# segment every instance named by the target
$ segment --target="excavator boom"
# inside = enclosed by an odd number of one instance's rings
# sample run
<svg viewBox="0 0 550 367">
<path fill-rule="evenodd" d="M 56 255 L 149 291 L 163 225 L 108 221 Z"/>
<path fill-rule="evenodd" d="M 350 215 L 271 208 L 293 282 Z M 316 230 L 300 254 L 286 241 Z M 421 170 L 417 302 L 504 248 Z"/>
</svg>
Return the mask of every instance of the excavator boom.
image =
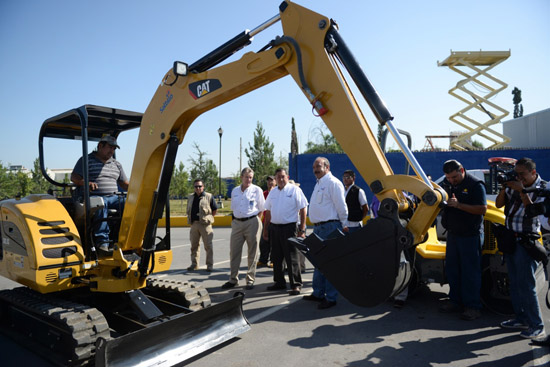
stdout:
<svg viewBox="0 0 550 367">
<path fill-rule="evenodd" d="M 116 136 L 127 129 L 140 127 L 125 206 L 111 254 L 98 255 L 92 239 L 94 220 L 90 211 L 93 206 L 90 193 L 85 193 L 83 202 L 71 197 L 57 198 L 51 195 L 36 195 L 0 202 L 2 247 L 0 274 L 29 287 L 0 292 L 0 306 L 2 318 L 0 325 L 28 334 L 46 335 L 52 327 L 63 332 L 64 337 L 54 343 L 71 364 L 86 364 L 95 354 L 97 365 L 173 365 L 246 331 L 249 327 L 242 311 L 242 293 L 231 300 L 211 306 L 207 291 L 188 282 L 157 279 L 151 274 L 168 270 L 172 259 L 169 237 L 157 242 L 156 233 L 157 225 L 164 212 L 177 151 L 193 121 L 201 114 L 288 75 L 292 77 L 312 107 L 313 113 L 321 117 L 381 203 L 378 217 L 349 237 L 337 233 L 325 242 L 313 235 L 295 244 L 345 297 L 357 305 L 374 306 L 403 289 L 410 279 L 410 268 L 400 261 L 405 250 L 423 241 L 447 194 L 429 180 L 393 126 L 393 117 L 344 42 L 335 23 L 328 18 L 287 0 L 280 4 L 279 13 L 251 31 L 243 32 L 190 65 L 178 62 L 165 74 L 144 114 L 90 105 L 86 105 L 46 120 L 40 134 L 40 156 L 43 137 L 82 139 L 84 178 L 87 182 L 87 140 L 98 141 L 105 134 Z M 369 126 L 347 79 L 348 74 L 380 123 L 386 125 L 415 171 L 417 176 L 395 175 Z M 257 52 L 246 52 L 238 60 L 221 64 L 226 59 L 250 43 L 254 35 L 280 21 L 284 33 Z M 71 318 L 57 317 L 62 309 L 80 321 L 82 314 L 88 315 L 81 324 L 93 336 L 81 341 Z M 21 316 L 31 328 L 41 327 L 43 334 L 20 329 L 17 318 Z M 414 208 L 403 192 L 415 195 L 420 202 Z M 85 211 L 83 219 L 76 214 L 80 209 Z M 36 340 L 49 347 L 49 340 Z M 31 298 L 39 300 L 29 307 Z M 43 157 L 39 160 L 45 173 Z"/>
<path fill-rule="evenodd" d="M 351 53 L 339 33 L 336 25 L 328 18 L 289 1 L 283 1 L 279 7 L 280 13 L 252 31 L 242 33 L 186 68 L 184 64 L 179 63 L 165 75 L 143 116 L 127 200 L 119 237 L 120 247 L 124 250 L 139 248 L 150 238 L 145 223 L 155 223 L 150 216 L 164 195 L 155 195 L 157 188 L 162 186 L 156 178 L 163 176 L 161 171 L 171 169 L 174 142 L 182 142 L 186 132 L 194 120 L 203 113 L 220 105 L 290 74 L 304 94 L 314 112 L 322 118 L 364 179 L 381 201 L 388 198 L 396 205 L 388 204 L 395 212 L 391 217 L 407 211 L 411 213 L 404 222 L 391 220 L 394 225 L 401 226 L 411 235 L 398 236 L 399 229 L 395 228 L 391 246 L 398 244 L 395 256 L 397 260 L 402 249 L 421 242 L 438 214 L 440 204 L 445 198 L 445 192 L 429 181 L 407 146 L 401 142 L 399 135 L 392 124 L 393 117 Z M 417 175 L 407 176 L 394 174 L 373 134 L 345 76 L 343 69 L 348 72 L 380 123 L 385 124 L 399 144 Z M 239 60 L 216 67 L 222 61 L 250 42 L 252 36 L 278 20 L 282 23 L 283 33 L 260 51 L 245 53 Z M 421 200 L 413 211 L 403 192 L 411 193 Z M 395 273 L 400 265 L 396 264 L 390 273 Z M 186 71 L 178 73 L 177 67 L 182 67 Z M 363 232 L 363 238 L 374 238 Z M 354 261 L 351 253 L 348 261 Z M 372 225 L 370 231 L 377 231 Z"/>
</svg>

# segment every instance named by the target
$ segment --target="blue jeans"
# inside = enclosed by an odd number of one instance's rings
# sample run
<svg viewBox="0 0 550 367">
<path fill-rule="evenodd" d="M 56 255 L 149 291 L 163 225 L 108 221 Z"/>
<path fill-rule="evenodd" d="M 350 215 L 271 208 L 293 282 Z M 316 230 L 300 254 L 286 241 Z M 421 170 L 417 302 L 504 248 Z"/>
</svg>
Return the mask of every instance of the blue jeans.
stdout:
<svg viewBox="0 0 550 367">
<path fill-rule="evenodd" d="M 108 195 L 106 196 L 102 196 L 104 201 L 104 207 L 96 212 L 94 216 L 94 220 L 99 221 L 99 220 L 107 218 L 108 216 L 109 209 L 115 209 L 119 211 L 119 215 L 121 215 L 124 208 L 125 198 L 117 195 Z M 101 221 L 95 226 L 94 237 L 95 244 L 98 245 L 105 242 L 109 242 L 109 237 L 110 229 L 107 221 Z"/>
<path fill-rule="evenodd" d="M 458 305 L 462 305 L 468 308 L 481 309 L 482 307 L 480 296 L 481 288 L 481 253 L 484 235 L 483 233 L 471 236 L 464 236 L 448 233 L 447 237 L 446 250 L 445 270 L 450 289 L 449 294 L 450 300 Z"/>
<path fill-rule="evenodd" d="M 531 328 L 540 329 L 544 328 L 539 304 L 536 291 L 536 282 L 535 273 L 538 266 L 538 263 L 530 257 L 523 246 L 518 242 L 516 242 L 516 249 L 513 254 L 505 254 L 505 258 L 510 284 L 510 297 L 514 311 L 517 320 L 527 325 Z"/>
<path fill-rule="evenodd" d="M 328 301 L 332 302 L 336 302 L 338 296 L 338 292 L 334 287 L 316 267 L 314 270 L 312 288 L 313 286 L 313 296 L 320 298 L 324 298 Z M 314 233 L 324 240 L 328 237 L 330 233 L 337 229 L 343 230 L 340 222 L 330 222 L 321 225 L 315 226 L 313 232 Z"/>
</svg>

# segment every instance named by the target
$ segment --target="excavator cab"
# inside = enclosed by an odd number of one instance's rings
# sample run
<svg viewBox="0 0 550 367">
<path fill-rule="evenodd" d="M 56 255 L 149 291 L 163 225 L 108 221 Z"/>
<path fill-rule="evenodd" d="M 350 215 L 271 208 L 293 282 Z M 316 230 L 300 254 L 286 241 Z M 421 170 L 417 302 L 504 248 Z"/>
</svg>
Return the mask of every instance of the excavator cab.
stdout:
<svg viewBox="0 0 550 367">
<path fill-rule="evenodd" d="M 119 246 L 118 231 L 123 213 L 118 209 L 107 219 L 115 248 L 112 254 L 98 254 L 93 242 L 94 210 L 102 205 L 102 197 L 92 196 L 85 189 L 75 196 L 74 184 L 53 179 L 45 172 L 45 139 L 81 140 L 84 178 L 88 182 L 88 143 L 98 141 L 105 135 L 117 137 L 123 132 L 141 127 L 142 113 L 91 105 L 84 105 L 48 119 L 43 123 L 39 136 L 39 157 L 41 169 L 46 180 L 62 190 L 50 190 L 50 194 L 35 194 L 22 198 L 0 201 L 1 218 L 2 254 L 0 261 L 0 274 L 27 286 L 0 292 L 0 330 L 18 337 L 20 333 L 32 336 L 28 343 L 35 351 L 58 364 L 83 365 L 95 358 L 95 366 L 173 365 L 181 362 L 247 331 L 250 327 L 242 311 L 243 294 L 238 292 L 227 300 L 212 306 L 207 290 L 200 285 L 186 281 L 183 275 L 155 274 L 169 269 L 172 259 L 167 192 L 156 203 L 166 211 L 166 235 L 159 239 L 156 235 L 156 224 L 162 213 L 149 217 L 148 227 L 152 228 L 149 239 L 155 239 L 149 246 L 123 250 Z M 43 336 L 53 333 L 59 336 L 53 341 Z"/>
<path fill-rule="evenodd" d="M 103 198 L 96 196 L 91 196 L 88 190 L 77 189 L 74 184 L 65 180 L 61 183 L 48 175 L 45 164 L 46 160 L 44 147 L 46 139 L 58 139 L 77 140 L 81 141 L 81 155 L 83 163 L 83 176 L 87 183 L 89 175 L 88 158 L 89 142 L 99 142 L 102 137 L 108 135 L 118 138 L 121 133 L 139 128 L 143 114 L 136 112 L 91 105 L 84 105 L 48 119 L 42 125 L 39 135 L 39 156 L 40 168 L 44 177 L 50 184 L 60 188 L 64 195 L 56 195 L 58 201 L 62 203 L 73 219 L 77 227 L 83 243 L 84 252 L 87 260 L 97 257 L 92 234 L 94 228 L 100 224 L 94 217 L 94 212 L 103 206 Z M 116 244 L 122 215 L 122 208 L 112 210 L 106 220 L 111 230 L 111 240 Z M 126 193 L 120 191 L 118 195 L 125 197 Z M 74 151 L 76 161 L 80 155 Z M 65 193 L 69 191 L 69 196 Z M 69 154 L 74 152 L 65 152 Z"/>
</svg>

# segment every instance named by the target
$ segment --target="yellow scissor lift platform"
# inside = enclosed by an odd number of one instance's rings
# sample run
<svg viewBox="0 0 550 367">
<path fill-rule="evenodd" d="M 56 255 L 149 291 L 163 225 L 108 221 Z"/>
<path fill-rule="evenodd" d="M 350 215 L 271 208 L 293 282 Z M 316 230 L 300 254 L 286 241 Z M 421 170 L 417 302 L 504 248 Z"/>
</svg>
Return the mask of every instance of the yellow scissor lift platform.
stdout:
<svg viewBox="0 0 550 367">
<path fill-rule="evenodd" d="M 490 127 L 500 122 L 510 112 L 490 101 L 495 95 L 507 88 L 507 84 L 488 73 L 488 72 L 510 57 L 510 51 L 451 51 L 451 55 L 442 62 L 438 62 L 438 66 L 446 66 L 464 77 L 448 93 L 467 104 L 465 108 L 450 116 L 450 120 L 468 131 L 450 142 L 451 148 L 462 150 L 476 149 L 472 144 L 472 138 L 476 135 L 488 140 L 492 144 L 486 148 L 497 148 L 511 142 L 509 138 Z M 468 86 L 474 87 L 476 92 L 472 91 Z M 488 116 L 489 120 L 481 120 Z"/>
</svg>

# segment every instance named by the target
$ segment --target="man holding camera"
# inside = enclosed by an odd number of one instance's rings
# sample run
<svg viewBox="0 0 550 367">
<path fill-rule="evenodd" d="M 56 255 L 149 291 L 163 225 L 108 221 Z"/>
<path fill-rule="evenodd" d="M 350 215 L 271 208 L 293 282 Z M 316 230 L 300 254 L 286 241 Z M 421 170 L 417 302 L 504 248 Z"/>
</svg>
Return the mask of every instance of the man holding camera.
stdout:
<svg viewBox="0 0 550 367">
<path fill-rule="evenodd" d="M 534 340 L 544 340 L 545 332 L 536 290 L 536 280 L 535 273 L 539 264 L 530 253 L 529 248 L 536 246 L 535 240 L 538 236 L 541 224 L 538 217 L 528 215 L 527 207 L 531 204 L 544 201 L 544 198 L 539 196 L 537 191 L 533 190 L 546 184 L 537 173 L 535 162 L 529 158 L 522 158 L 516 162 L 514 170 L 517 176 L 516 180 L 507 181 L 502 184 L 504 188 L 499 193 L 495 202 L 497 208 L 504 207 L 506 218 L 505 223 L 506 227 L 515 238 L 515 248 L 512 253 L 504 254 L 510 282 L 510 297 L 516 318 L 505 321 L 499 325 L 504 328 L 522 330 L 519 336 Z"/>
</svg>

